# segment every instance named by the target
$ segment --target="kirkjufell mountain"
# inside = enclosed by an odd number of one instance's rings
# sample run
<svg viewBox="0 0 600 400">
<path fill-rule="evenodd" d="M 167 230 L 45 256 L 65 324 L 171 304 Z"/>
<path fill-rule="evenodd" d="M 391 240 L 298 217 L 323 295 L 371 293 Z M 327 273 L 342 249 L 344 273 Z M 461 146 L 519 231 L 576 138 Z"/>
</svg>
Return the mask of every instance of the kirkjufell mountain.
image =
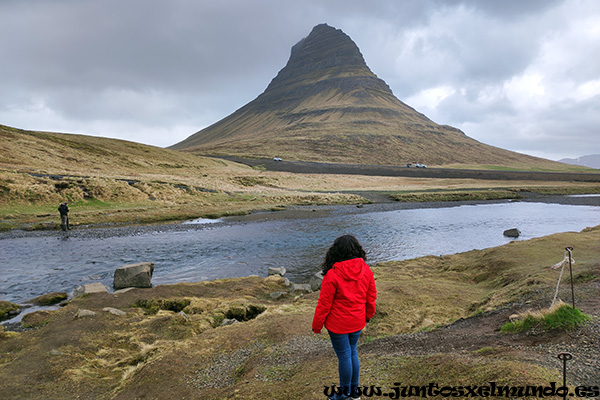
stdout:
<svg viewBox="0 0 600 400">
<path fill-rule="evenodd" d="M 387 84 L 370 70 L 356 44 L 344 32 L 322 23 L 314 27 L 308 36 L 293 46 L 288 63 L 257 98 L 223 119 L 176 144 L 171 148 L 203 155 L 225 155 L 258 158 L 271 158 L 275 156 L 292 160 L 398 165 L 415 162 L 437 165 L 462 164 L 491 164 L 517 167 L 522 165 L 539 166 L 553 162 L 509 151 L 483 144 L 467 136 L 461 130 L 445 125 L 439 125 L 396 98 Z"/>
</svg>

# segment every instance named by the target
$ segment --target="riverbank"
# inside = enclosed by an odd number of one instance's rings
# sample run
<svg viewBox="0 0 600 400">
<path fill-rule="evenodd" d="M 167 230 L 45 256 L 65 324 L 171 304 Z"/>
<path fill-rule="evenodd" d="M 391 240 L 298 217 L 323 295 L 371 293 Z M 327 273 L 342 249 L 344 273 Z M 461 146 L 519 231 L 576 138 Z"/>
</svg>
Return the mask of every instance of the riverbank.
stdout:
<svg viewBox="0 0 600 400">
<path fill-rule="evenodd" d="M 182 219 L 171 217 L 163 219 L 158 216 L 156 221 L 152 220 L 142 223 L 137 219 L 109 223 L 105 222 L 92 222 L 82 225 L 73 223 L 73 229 L 67 234 L 72 237 L 97 237 L 126 236 L 148 232 L 187 230 L 190 226 L 182 226 L 181 222 L 205 218 L 208 225 L 258 221 L 272 221 L 288 219 L 319 218 L 334 212 L 342 212 L 350 214 L 396 210 L 453 207 L 465 205 L 492 204 L 517 201 L 553 204 L 592 206 L 600 206 L 600 194 L 577 195 L 568 193 L 576 192 L 595 193 L 594 187 L 574 190 L 571 188 L 555 189 L 553 193 L 542 193 L 531 191 L 519 191 L 515 198 L 501 199 L 495 198 L 493 190 L 486 190 L 492 193 L 491 200 L 479 199 L 475 195 L 473 200 L 431 201 L 414 201 L 419 192 L 411 192 L 410 202 L 393 200 L 389 191 L 353 191 L 346 193 L 354 198 L 363 200 L 348 204 L 340 204 L 280 205 L 274 208 L 262 209 L 250 209 L 240 213 L 224 212 L 219 214 L 203 215 L 199 217 L 194 214 L 179 215 Z M 53 235 L 52 232 L 60 229 L 58 222 L 48 223 L 48 227 L 40 224 L 39 229 L 32 229 L 29 223 L 16 223 L 12 229 L 0 230 L 0 239 L 7 238 L 32 237 Z M 428 199 L 435 195 L 442 198 L 446 195 L 445 191 L 426 192 Z M 204 229 L 203 225 L 197 224 L 196 229 Z M 462 191 L 468 195 L 470 191 Z"/>
<path fill-rule="evenodd" d="M 151 289 L 135 289 L 121 294 L 97 293 L 74 299 L 60 309 L 30 317 L 28 329 L 22 333 L 0 332 L 0 379 L 5 397 L 17 399 L 134 399 L 145 398 L 168 399 L 276 398 L 280 399 L 323 398 L 323 388 L 337 382 L 336 360 L 326 335 L 313 335 L 309 326 L 319 293 L 291 293 L 282 278 L 249 277 L 194 283 L 157 286 Z M 488 249 L 437 257 L 432 256 L 372 266 L 378 287 L 378 311 L 364 331 L 359 346 L 363 385 L 381 386 L 387 392 L 398 382 L 416 385 L 483 385 L 489 382 L 513 386 L 542 385 L 561 381 L 561 364 L 555 356 L 562 350 L 575 354 L 568 368 L 569 385 L 599 385 L 599 358 L 600 279 L 598 269 L 600 226 L 577 233 L 562 233 Z M 512 314 L 549 307 L 560 271 L 547 268 L 562 259 L 564 246 L 574 246 L 574 288 L 578 308 L 595 318 L 591 323 L 572 331 L 535 331 L 513 334 L 499 333 L 499 328 Z M 265 310 L 247 320 L 224 326 L 220 325 L 230 311 L 251 309 Z M 159 300 L 173 300 L 170 304 L 186 304 L 182 310 L 162 308 L 156 314 L 140 305 Z M 570 291 L 565 274 L 558 296 L 569 303 Z M 278 298 L 270 295 L 276 292 L 286 293 Z M 111 313 L 111 309 L 126 313 Z"/>
<path fill-rule="evenodd" d="M 155 170 L 152 174 L 108 175 L 108 171 L 99 176 L 11 171 L 0 171 L 0 231 L 19 230 L 59 230 L 61 225 L 56 206 L 60 203 L 69 200 L 71 226 L 76 229 L 90 227 L 105 227 L 176 222 L 201 218 L 215 218 L 253 214 L 257 212 L 286 210 L 291 207 L 303 206 L 385 204 L 391 202 L 487 201 L 497 199 L 530 199 L 564 195 L 600 193 L 600 186 L 594 177 L 600 174 L 583 174 L 589 177 L 581 181 L 576 175 L 562 174 L 564 181 L 539 180 L 535 174 L 521 176 L 532 180 L 500 179 L 507 174 L 498 173 L 488 180 L 464 176 L 446 175 L 422 177 L 383 175 L 379 176 L 357 175 L 340 173 L 296 173 L 266 170 L 258 166 L 252 167 L 214 159 L 212 163 L 224 163 L 222 168 L 211 167 L 201 174 L 197 172 L 181 175 L 185 170 L 169 169 L 180 174 L 164 175 Z"/>
</svg>

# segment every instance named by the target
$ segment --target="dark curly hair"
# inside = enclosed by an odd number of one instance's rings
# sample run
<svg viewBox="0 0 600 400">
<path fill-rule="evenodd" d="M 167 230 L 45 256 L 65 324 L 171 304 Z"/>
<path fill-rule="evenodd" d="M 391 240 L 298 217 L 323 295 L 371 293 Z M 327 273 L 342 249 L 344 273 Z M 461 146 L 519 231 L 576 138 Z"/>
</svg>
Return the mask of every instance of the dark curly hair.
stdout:
<svg viewBox="0 0 600 400">
<path fill-rule="evenodd" d="M 366 261 L 366 254 L 359 242 L 353 235 L 344 235 L 337 238 L 327 252 L 325 256 L 325 260 L 322 264 L 322 271 L 324 275 L 330 270 L 335 263 L 356 258 L 361 258 Z"/>
</svg>

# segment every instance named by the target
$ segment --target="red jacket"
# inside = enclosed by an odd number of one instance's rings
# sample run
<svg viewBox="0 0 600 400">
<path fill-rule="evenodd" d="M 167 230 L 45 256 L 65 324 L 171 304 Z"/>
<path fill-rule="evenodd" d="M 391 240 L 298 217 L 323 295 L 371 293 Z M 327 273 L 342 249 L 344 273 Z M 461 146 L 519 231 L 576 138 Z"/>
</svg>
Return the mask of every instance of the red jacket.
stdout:
<svg viewBox="0 0 600 400">
<path fill-rule="evenodd" d="M 322 282 L 320 295 L 313 319 L 312 328 L 315 333 L 319 333 L 324 325 L 328 331 L 339 334 L 355 332 L 364 328 L 366 321 L 372 318 L 375 312 L 376 288 L 372 271 L 361 257 L 349 260 L 335 263 L 325 276 Z"/>
</svg>

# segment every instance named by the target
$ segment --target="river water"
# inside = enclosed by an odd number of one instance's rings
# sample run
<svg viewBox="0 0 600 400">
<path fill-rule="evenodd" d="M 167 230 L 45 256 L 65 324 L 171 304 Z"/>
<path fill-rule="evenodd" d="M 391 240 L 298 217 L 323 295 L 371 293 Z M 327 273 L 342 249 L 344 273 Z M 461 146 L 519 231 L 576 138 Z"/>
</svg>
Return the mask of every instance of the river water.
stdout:
<svg viewBox="0 0 600 400">
<path fill-rule="evenodd" d="M 21 302 L 52 291 L 72 292 L 76 287 L 85 283 L 100 282 L 111 288 L 115 269 L 125 264 L 147 261 L 155 262 L 153 285 L 253 275 L 266 276 L 269 266 L 284 266 L 288 272 L 287 277 L 294 282 L 306 282 L 318 269 L 325 252 L 338 235 L 353 233 L 364 246 L 370 265 L 383 261 L 408 259 L 428 255 L 442 255 L 503 245 L 513 239 L 503 237 L 503 231 L 516 226 L 522 233 L 518 241 L 560 232 L 579 231 L 587 227 L 600 225 L 600 206 L 591 206 L 522 202 L 499 202 L 490 204 L 446 206 L 436 208 L 388 209 L 366 206 L 359 210 L 355 207 L 320 207 L 314 218 L 269 218 L 250 221 L 236 221 L 225 219 L 214 221 L 199 220 L 181 224 L 159 226 L 99 229 L 80 229 L 68 232 L 41 232 L 29 234 L 1 236 L 0 241 L 0 300 Z M 564 249 L 556 249 L 556 262 L 562 259 Z"/>
</svg>

